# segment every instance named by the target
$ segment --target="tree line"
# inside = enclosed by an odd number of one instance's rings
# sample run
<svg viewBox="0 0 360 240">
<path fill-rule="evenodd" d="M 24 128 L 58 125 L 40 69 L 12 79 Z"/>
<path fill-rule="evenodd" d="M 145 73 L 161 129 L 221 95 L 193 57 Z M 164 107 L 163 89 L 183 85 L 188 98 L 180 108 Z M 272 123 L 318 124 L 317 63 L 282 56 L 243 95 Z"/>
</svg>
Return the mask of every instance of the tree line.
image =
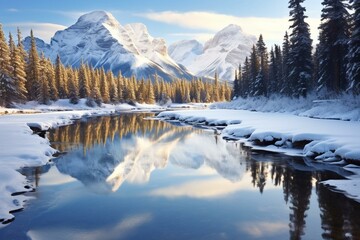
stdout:
<svg viewBox="0 0 360 240">
<path fill-rule="evenodd" d="M 95 68 L 83 62 L 77 69 L 62 64 L 58 55 L 54 64 L 50 59 L 37 52 L 35 39 L 32 31 L 30 32 L 31 44 L 29 51 L 25 51 L 23 44 L 20 30 L 17 31 L 17 45 L 10 32 L 7 44 L 4 33 L 0 23 L 0 106 L 10 107 L 14 103 L 24 103 L 27 101 L 37 101 L 41 104 L 48 104 L 59 99 L 69 99 L 70 103 L 77 104 L 80 98 L 86 98 L 86 104 L 90 106 L 99 106 L 103 103 L 122 103 L 126 102 L 131 103 L 136 102 L 153 104 L 156 102 L 162 104 L 170 101 L 180 103 L 226 101 L 230 100 L 232 89 L 227 83 L 220 83 L 215 73 L 215 81 L 204 81 L 201 79 L 194 79 L 191 81 L 183 79 L 175 79 L 170 82 L 166 82 L 155 75 L 152 79 L 138 79 L 134 76 L 127 78 L 123 76 L 120 71 L 116 76 L 110 71 L 106 71 L 102 68 Z"/>
<path fill-rule="evenodd" d="M 275 45 L 268 51 L 261 34 L 251 53 L 235 73 L 233 92 L 235 97 L 262 96 L 269 96 L 273 94 L 279 94 L 291 97 L 306 97 L 308 93 L 315 91 L 319 94 L 334 95 L 345 92 L 360 95 L 360 0 L 352 0 L 348 3 L 344 0 L 323 0 L 319 38 L 319 42 L 313 52 L 309 26 L 306 22 L 305 7 L 301 6 L 304 0 L 289 0 L 290 18 L 291 25 L 289 31 L 291 31 L 290 36 L 286 31 L 282 46 Z M 348 12 L 352 9 L 353 13 Z"/>
</svg>

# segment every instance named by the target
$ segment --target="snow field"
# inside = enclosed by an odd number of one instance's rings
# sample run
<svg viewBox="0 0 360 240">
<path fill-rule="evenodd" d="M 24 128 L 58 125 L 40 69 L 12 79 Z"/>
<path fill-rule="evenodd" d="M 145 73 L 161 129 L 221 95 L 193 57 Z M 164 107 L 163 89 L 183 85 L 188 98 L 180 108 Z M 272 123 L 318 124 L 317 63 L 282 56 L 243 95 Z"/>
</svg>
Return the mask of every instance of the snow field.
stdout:
<svg viewBox="0 0 360 240">
<path fill-rule="evenodd" d="M 165 120 L 176 120 L 196 125 L 219 126 L 223 126 L 222 135 L 225 139 L 239 140 L 249 146 L 256 147 L 256 149 L 284 153 L 289 155 L 304 156 L 310 157 L 317 161 L 334 164 L 346 164 L 347 160 L 353 162 L 360 161 L 360 122 L 356 121 L 345 121 L 318 119 L 298 116 L 286 113 L 268 113 L 239 110 L 214 109 L 198 111 L 194 110 L 184 111 L 162 112 L 156 117 Z M 350 197 L 360 202 L 360 193 L 355 186 L 360 186 L 360 171 L 354 172 L 354 174 L 347 180 L 331 180 L 324 183 L 332 186 L 349 197 Z M 348 171 L 348 166 L 343 167 Z"/>
</svg>

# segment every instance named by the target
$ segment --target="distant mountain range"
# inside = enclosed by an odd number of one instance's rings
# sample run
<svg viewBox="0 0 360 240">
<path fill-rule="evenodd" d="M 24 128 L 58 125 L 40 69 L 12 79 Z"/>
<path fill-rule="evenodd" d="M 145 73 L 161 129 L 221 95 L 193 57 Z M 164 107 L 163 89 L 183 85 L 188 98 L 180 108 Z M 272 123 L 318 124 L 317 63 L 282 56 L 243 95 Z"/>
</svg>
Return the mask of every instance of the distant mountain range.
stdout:
<svg viewBox="0 0 360 240">
<path fill-rule="evenodd" d="M 174 60 L 188 68 L 191 72 L 197 76 L 209 76 L 213 77 L 216 71 L 218 74 L 220 79 L 233 80 L 235 76 L 235 69 L 237 69 L 240 63 L 243 63 L 246 57 L 249 56 L 252 47 L 256 42 L 256 37 L 251 35 L 245 34 L 242 30 L 240 26 L 232 24 L 221 30 L 212 38 L 203 45 L 196 40 L 182 41 L 177 42 L 169 46 L 169 54 Z"/>
<path fill-rule="evenodd" d="M 102 67 L 106 70 L 112 70 L 116 75 L 120 72 L 127 77 L 134 75 L 138 78 L 153 78 L 155 74 L 167 81 L 176 78 L 192 79 L 196 76 L 203 77 L 213 77 L 216 70 L 221 79 L 234 80 L 234 71 L 250 52 L 252 44 L 256 41 L 255 37 L 245 34 L 239 26 L 231 25 L 222 30 L 203 45 L 195 40 L 186 40 L 172 44 L 168 50 L 165 40 L 161 38 L 155 38 L 150 35 L 145 25 L 141 23 L 128 24 L 123 27 L 110 13 L 102 11 L 94 11 L 80 17 L 76 23 L 65 30 L 56 32 L 50 43 L 46 43 L 40 39 L 36 39 L 38 51 L 42 52 L 54 62 L 58 54 L 63 64 L 78 67 L 82 61 L 96 67 Z M 24 39 L 24 47 L 29 50 L 30 44 L 30 38 L 28 37 Z"/>
</svg>

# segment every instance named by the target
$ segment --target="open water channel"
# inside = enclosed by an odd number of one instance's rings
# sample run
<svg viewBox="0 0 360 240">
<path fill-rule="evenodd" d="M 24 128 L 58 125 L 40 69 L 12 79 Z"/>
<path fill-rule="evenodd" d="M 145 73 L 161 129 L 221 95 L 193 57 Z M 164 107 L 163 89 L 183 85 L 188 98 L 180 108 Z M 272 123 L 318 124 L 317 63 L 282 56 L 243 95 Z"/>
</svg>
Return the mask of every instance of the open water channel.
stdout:
<svg viewBox="0 0 360 240">
<path fill-rule="evenodd" d="M 22 169 L 32 184 L 37 187 L 24 211 L 15 214 L 16 220 L 0 230 L 0 239 L 18 240 L 25 239 L 44 240 L 53 239 L 82 239 L 86 240 L 129 239 L 149 240 L 172 239 L 332 239 L 360 239 L 360 204 L 328 189 L 319 182 L 324 180 L 339 178 L 345 174 L 340 167 L 317 164 L 309 166 L 306 159 L 262 152 L 254 152 L 238 143 L 225 141 L 212 131 L 147 119 L 151 114 L 136 113 L 85 119 L 71 125 L 52 130 L 48 135 L 53 147 L 64 153 L 53 160 L 51 164 L 42 167 Z"/>
</svg>

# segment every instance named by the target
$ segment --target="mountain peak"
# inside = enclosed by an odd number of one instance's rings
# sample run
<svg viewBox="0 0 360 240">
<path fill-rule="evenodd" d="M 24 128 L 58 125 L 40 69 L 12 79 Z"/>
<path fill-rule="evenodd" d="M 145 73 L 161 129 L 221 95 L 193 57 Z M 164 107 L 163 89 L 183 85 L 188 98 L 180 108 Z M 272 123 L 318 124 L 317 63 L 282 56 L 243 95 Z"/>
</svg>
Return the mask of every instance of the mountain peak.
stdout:
<svg viewBox="0 0 360 240">
<path fill-rule="evenodd" d="M 220 31 L 221 32 L 226 32 L 230 31 L 243 32 L 242 28 L 238 25 L 234 24 L 231 24 L 227 26 Z"/>
<path fill-rule="evenodd" d="M 88 13 L 81 16 L 80 17 L 78 20 L 78 22 L 86 22 L 95 23 L 111 21 L 116 21 L 116 20 L 112 14 L 108 12 L 104 11 L 95 11 Z"/>
<path fill-rule="evenodd" d="M 214 76 L 216 71 L 221 79 L 233 80 L 235 69 L 237 69 L 239 64 L 244 61 L 245 57 L 249 55 L 251 48 L 256 42 L 256 37 L 248 34 L 243 31 L 241 27 L 235 24 L 230 24 L 221 30 L 205 43 L 203 47 L 195 41 L 185 41 L 179 42 L 169 47 L 169 51 L 172 58 L 179 62 L 189 69 L 193 73 L 198 76 Z"/>
<path fill-rule="evenodd" d="M 63 64 L 74 67 L 78 67 L 83 61 L 92 66 L 97 68 L 102 67 L 106 70 L 111 70 L 115 74 L 122 73 L 126 78 L 135 75 L 139 78 L 149 78 L 156 74 L 165 80 L 170 81 L 173 77 L 191 79 L 194 77 L 183 67 L 178 65 L 175 61 L 171 59 L 167 53 L 166 42 L 160 38 L 153 38 L 149 33 L 145 24 L 131 24 L 123 26 L 116 20 L 112 14 L 104 11 L 94 11 L 81 16 L 76 23 L 63 30 L 56 32 L 49 46 L 45 45 L 41 41 L 37 41 L 39 51 L 43 51 L 45 55 L 55 61 L 57 55 L 59 55 Z M 30 45 L 29 41 L 26 45 Z"/>
</svg>

